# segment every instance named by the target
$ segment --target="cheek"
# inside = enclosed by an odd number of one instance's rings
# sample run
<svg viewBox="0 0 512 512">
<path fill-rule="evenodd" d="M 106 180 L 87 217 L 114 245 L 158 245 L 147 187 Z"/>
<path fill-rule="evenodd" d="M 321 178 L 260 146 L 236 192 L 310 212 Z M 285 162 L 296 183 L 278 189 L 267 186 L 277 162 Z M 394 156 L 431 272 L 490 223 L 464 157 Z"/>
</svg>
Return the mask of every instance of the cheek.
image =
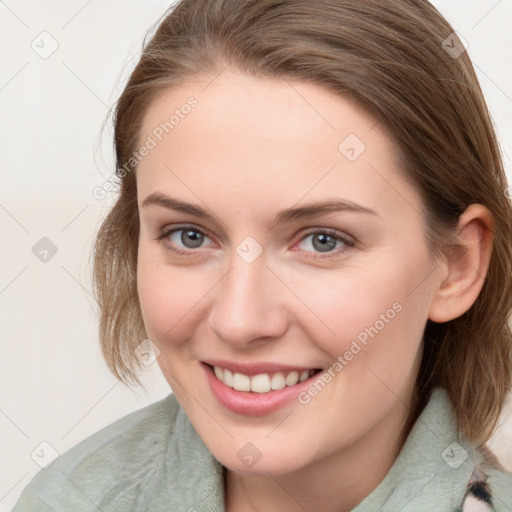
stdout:
<svg viewBox="0 0 512 512">
<path fill-rule="evenodd" d="M 194 330 L 192 326 L 196 324 L 201 307 L 201 300 L 212 286 L 204 281 L 204 275 L 184 268 L 175 268 L 152 257 L 141 250 L 139 254 L 137 277 L 137 285 L 142 314 L 149 337 L 161 350 L 185 342 Z"/>
<path fill-rule="evenodd" d="M 335 275 L 324 274 L 313 279 L 301 278 L 309 284 L 301 289 L 301 294 L 312 312 L 306 312 L 301 326 L 308 331 L 310 336 L 333 360 L 342 355 L 347 365 L 355 369 L 372 364 L 377 369 L 386 369 L 386 373 L 397 367 L 406 368 L 412 364 L 421 342 L 423 330 L 428 317 L 429 294 L 426 280 L 428 261 L 424 254 L 411 255 L 408 261 L 395 257 L 383 258 L 380 264 L 348 269 Z"/>
<path fill-rule="evenodd" d="M 388 269 L 385 275 L 379 274 L 371 269 L 348 269 L 342 272 L 300 278 L 308 285 L 300 287 L 300 297 L 304 297 L 304 302 L 310 310 L 302 319 L 309 318 L 308 324 L 311 328 L 315 327 L 317 336 L 322 333 L 326 339 L 330 333 L 332 339 L 350 339 L 355 337 L 363 330 L 379 321 L 383 314 L 392 319 L 396 316 L 396 311 L 406 295 L 408 278 L 404 276 L 391 276 Z"/>
</svg>

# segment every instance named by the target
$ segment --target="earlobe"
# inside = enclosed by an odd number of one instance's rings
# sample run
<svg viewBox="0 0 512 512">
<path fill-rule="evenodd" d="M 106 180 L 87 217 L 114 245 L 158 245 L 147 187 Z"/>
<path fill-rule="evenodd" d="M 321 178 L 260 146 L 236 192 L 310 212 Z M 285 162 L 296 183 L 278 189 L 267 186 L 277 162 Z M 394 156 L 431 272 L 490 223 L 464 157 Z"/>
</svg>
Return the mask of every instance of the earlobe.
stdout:
<svg viewBox="0 0 512 512">
<path fill-rule="evenodd" d="M 446 267 L 447 271 L 442 281 L 440 281 L 434 294 L 429 314 L 429 320 L 440 323 L 449 321 L 464 314 L 476 300 L 483 286 L 488 269 L 492 250 L 494 219 L 488 208 L 480 204 L 471 204 L 460 217 L 457 227 L 457 238 L 461 245 L 461 249 L 455 249 L 446 253 Z"/>
</svg>

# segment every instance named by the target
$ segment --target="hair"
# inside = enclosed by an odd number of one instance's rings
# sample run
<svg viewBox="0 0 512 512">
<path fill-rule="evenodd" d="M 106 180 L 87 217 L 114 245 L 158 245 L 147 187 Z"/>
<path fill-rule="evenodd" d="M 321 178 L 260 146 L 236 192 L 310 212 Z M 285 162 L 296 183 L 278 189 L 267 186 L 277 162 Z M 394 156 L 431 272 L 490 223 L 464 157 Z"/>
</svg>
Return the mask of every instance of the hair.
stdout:
<svg viewBox="0 0 512 512">
<path fill-rule="evenodd" d="M 466 50 L 459 57 L 447 51 L 446 41 L 460 42 L 447 20 L 426 0 L 181 0 L 166 13 L 149 39 L 144 41 L 142 54 L 114 109 L 114 133 L 119 195 L 98 232 L 94 250 L 94 286 L 100 309 L 100 342 L 106 363 L 115 376 L 128 385 L 141 384 L 136 372 L 142 368 L 133 351 L 147 336 L 138 299 L 136 274 L 139 227 L 135 164 L 132 157 L 139 147 L 143 117 L 159 95 L 197 76 L 217 75 L 229 66 L 246 75 L 261 78 L 284 78 L 317 84 L 355 102 L 376 118 L 395 140 L 402 174 L 421 192 L 425 210 L 425 233 L 432 255 L 441 255 L 459 245 L 454 231 L 460 214 L 472 203 L 484 204 L 494 216 L 493 247 L 488 272 L 478 298 L 468 311 L 450 322 L 438 323 L 428 320 L 424 330 L 423 355 L 407 424 L 402 435 L 407 435 L 436 386 L 446 390 L 454 407 L 458 430 L 479 447 L 493 434 L 512 382 L 512 339 L 509 318 L 512 307 L 512 207 L 507 194 L 507 182 L 496 134 L 474 69 Z"/>
</svg>

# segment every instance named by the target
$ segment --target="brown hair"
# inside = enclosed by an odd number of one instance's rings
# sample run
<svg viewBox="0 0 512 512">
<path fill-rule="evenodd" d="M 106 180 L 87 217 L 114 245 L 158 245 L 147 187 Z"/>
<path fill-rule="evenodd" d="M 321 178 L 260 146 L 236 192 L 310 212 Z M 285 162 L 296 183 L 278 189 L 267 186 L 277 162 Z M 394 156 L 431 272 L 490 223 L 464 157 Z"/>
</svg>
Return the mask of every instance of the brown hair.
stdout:
<svg viewBox="0 0 512 512">
<path fill-rule="evenodd" d="M 135 347 L 147 336 L 137 296 L 136 274 L 139 225 L 136 191 L 135 165 L 130 158 L 138 147 L 142 120 L 149 106 L 160 93 L 193 77 L 209 73 L 214 77 L 228 65 L 254 77 L 285 78 L 317 83 L 360 104 L 388 129 L 398 146 L 404 175 L 420 189 L 426 210 L 426 233 L 434 255 L 457 243 L 453 235 L 459 215 L 473 202 L 488 206 L 495 220 L 492 258 L 483 288 L 475 303 L 465 314 L 447 323 L 426 322 L 424 337 L 424 352 L 408 424 L 404 430 L 406 435 L 429 398 L 433 385 L 445 388 L 453 404 L 460 432 L 477 445 L 485 444 L 495 427 L 511 383 L 512 361 L 512 336 L 508 322 L 512 304 L 512 208 L 506 193 L 507 184 L 500 152 L 488 110 L 468 54 L 454 55 L 448 49 L 461 47 L 452 27 L 427 0 L 182 0 L 166 14 L 149 41 L 116 106 L 114 123 L 117 173 L 121 180 L 119 197 L 100 228 L 95 245 L 94 282 L 101 311 L 100 337 L 103 353 L 111 371 L 125 383 L 141 384 L 136 372 L 140 364 L 134 354 Z"/>
</svg>

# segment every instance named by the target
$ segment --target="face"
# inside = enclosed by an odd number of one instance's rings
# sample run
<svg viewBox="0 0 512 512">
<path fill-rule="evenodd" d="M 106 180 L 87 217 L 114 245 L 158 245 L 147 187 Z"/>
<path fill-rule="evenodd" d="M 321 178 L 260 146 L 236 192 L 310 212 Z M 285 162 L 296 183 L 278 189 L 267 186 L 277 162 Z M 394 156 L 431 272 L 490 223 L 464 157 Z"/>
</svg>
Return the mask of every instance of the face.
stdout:
<svg viewBox="0 0 512 512">
<path fill-rule="evenodd" d="M 159 350 L 158 364 L 194 427 L 215 457 L 227 468 L 249 474 L 286 474 L 363 447 L 395 439 L 406 417 L 421 354 L 423 329 L 427 321 L 434 288 L 435 270 L 425 239 L 425 222 L 419 193 L 406 181 L 396 165 L 393 141 L 373 118 L 341 97 L 315 84 L 248 77 L 227 70 L 214 80 L 206 76 L 167 91 L 152 104 L 145 117 L 139 140 L 148 148 L 137 169 L 137 189 L 140 220 L 138 263 L 138 292 L 147 334 Z"/>
</svg>

